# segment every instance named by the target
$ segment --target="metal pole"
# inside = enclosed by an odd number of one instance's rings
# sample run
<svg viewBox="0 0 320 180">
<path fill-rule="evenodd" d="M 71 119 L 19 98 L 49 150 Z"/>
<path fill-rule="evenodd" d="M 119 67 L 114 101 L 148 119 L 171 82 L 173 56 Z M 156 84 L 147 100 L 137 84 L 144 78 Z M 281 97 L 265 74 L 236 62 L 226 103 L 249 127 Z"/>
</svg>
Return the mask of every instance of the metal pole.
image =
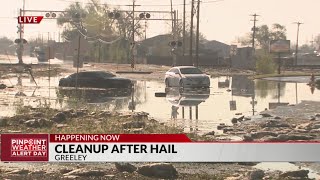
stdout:
<svg viewBox="0 0 320 180">
<path fill-rule="evenodd" d="M 132 19 L 132 43 L 131 52 L 131 56 L 132 60 L 131 61 L 131 66 L 133 72 L 134 64 L 134 54 L 135 40 L 135 36 L 134 38 L 135 34 L 135 0 L 133 0 L 133 4 Z"/>
<path fill-rule="evenodd" d="M 297 65 L 298 61 L 298 46 L 299 34 L 299 30 L 300 24 L 303 24 L 299 22 L 296 22 L 297 26 L 297 39 L 296 44 L 295 59 L 295 65 Z"/>
<path fill-rule="evenodd" d="M 99 40 L 99 44 L 98 49 L 99 47 L 98 51 L 99 55 L 98 57 L 98 61 L 100 64 L 101 60 L 101 42 Z"/>
<path fill-rule="evenodd" d="M 252 110 L 254 116 L 255 114 L 255 106 L 254 97 L 254 93 L 252 96 Z"/>
<path fill-rule="evenodd" d="M 185 110 L 183 106 L 182 108 L 182 119 L 186 118 L 185 117 Z"/>
<path fill-rule="evenodd" d="M 278 53 L 278 74 L 281 74 L 281 55 L 282 54 Z"/>
<path fill-rule="evenodd" d="M 185 46 L 186 48 L 185 44 L 186 42 L 185 37 L 186 31 L 185 33 L 186 19 L 186 0 L 184 0 L 183 5 L 183 56 L 185 56 Z"/>
<path fill-rule="evenodd" d="M 173 32 L 174 40 L 178 39 L 177 38 L 177 29 L 176 24 L 177 26 L 176 22 L 177 18 L 177 13 L 175 9 L 174 13 L 174 17 L 173 21 L 174 25 L 173 28 Z M 177 62 L 177 57 L 176 48 L 178 47 L 172 47 L 174 48 L 173 57 L 173 66 L 176 66 Z"/>
<path fill-rule="evenodd" d="M 50 86 L 51 88 L 50 82 L 50 78 L 51 80 L 50 75 L 51 68 L 50 59 L 50 54 L 51 56 L 50 52 L 49 39 L 49 31 L 48 34 L 48 47 L 47 45 L 48 51 L 48 62 L 49 68 L 48 72 L 49 86 L 49 105 L 50 103 Z"/>
<path fill-rule="evenodd" d="M 278 91 L 278 103 L 280 103 L 280 83 L 279 81 L 277 85 Z"/>
<path fill-rule="evenodd" d="M 145 41 L 147 38 L 147 21 L 145 19 Z"/>
<path fill-rule="evenodd" d="M 79 68 L 80 54 L 80 42 L 81 36 L 79 32 L 78 39 L 78 45 L 77 60 L 77 66 L 76 81 L 76 92 L 77 94 L 78 86 L 78 78 Z"/>
<path fill-rule="evenodd" d="M 22 38 L 23 40 L 22 33 L 24 31 L 23 26 L 22 24 L 18 25 L 20 26 L 20 30 L 19 34 L 20 38 L 19 48 L 17 52 L 19 62 L 17 63 L 22 64 L 23 64 L 22 55 L 23 57 L 23 43 Z M 20 8 L 20 16 L 24 15 L 22 14 L 22 10 Z"/>
<path fill-rule="evenodd" d="M 297 83 L 295 83 L 295 87 L 296 95 L 296 104 L 298 104 L 298 97 L 297 90 L 298 92 Z"/>
<path fill-rule="evenodd" d="M 192 0 L 191 5 L 191 18 L 190 33 L 190 47 L 189 52 L 191 64 L 194 65 L 193 60 L 193 49 L 192 45 L 193 41 L 193 25 L 194 9 L 194 0 Z"/>
<path fill-rule="evenodd" d="M 171 6 L 171 12 L 172 26 L 172 34 L 174 31 L 174 24 L 173 13 L 172 15 L 173 11 L 173 7 L 172 0 L 170 0 Z"/>
<path fill-rule="evenodd" d="M 198 120 L 198 104 L 196 107 L 196 120 Z"/>
<path fill-rule="evenodd" d="M 196 38 L 196 67 L 200 66 L 199 65 L 199 34 L 200 18 L 200 0 L 198 0 L 197 9 L 197 23 Z"/>
<path fill-rule="evenodd" d="M 253 33 L 252 44 L 252 48 L 255 49 L 255 39 L 256 25 L 256 14 L 252 15 L 254 16 L 254 22 Z"/>
</svg>

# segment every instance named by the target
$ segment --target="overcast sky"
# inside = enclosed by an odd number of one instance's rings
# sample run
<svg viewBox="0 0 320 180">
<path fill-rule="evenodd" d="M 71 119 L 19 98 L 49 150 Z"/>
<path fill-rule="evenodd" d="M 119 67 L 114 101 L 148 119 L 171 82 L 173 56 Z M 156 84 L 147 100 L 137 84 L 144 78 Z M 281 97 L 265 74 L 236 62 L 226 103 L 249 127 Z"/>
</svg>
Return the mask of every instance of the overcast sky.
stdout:
<svg viewBox="0 0 320 180">
<path fill-rule="evenodd" d="M 319 12 L 320 0 L 229 0 L 221 0 L 216 2 L 213 0 L 202 0 L 200 15 L 200 30 L 208 40 L 217 40 L 229 44 L 233 43 L 236 38 L 249 32 L 253 25 L 250 15 L 255 13 L 259 14 L 257 25 L 265 24 L 270 25 L 274 23 L 279 23 L 286 26 L 287 30 L 287 37 L 291 40 L 293 45 L 296 41 L 297 25 L 292 23 L 298 21 L 305 23 L 300 26 L 299 44 L 311 42 L 313 36 L 320 34 L 320 23 L 317 12 Z M 17 38 L 17 20 L 13 18 L 19 13 L 18 9 L 22 8 L 23 0 L 7 0 L 0 8 L 0 36 L 6 36 L 13 38 Z M 44 20 L 38 25 L 25 25 L 25 34 L 26 38 L 35 37 L 43 33 L 46 39 L 49 31 L 51 37 L 58 39 L 59 29 L 54 20 Z M 35 10 L 62 10 L 76 0 L 26 0 L 25 8 Z M 136 4 L 141 5 L 137 10 L 166 10 L 170 11 L 170 0 L 136 0 Z M 148 37 L 169 32 L 170 28 L 169 22 L 151 21 L 147 33 Z M 101 0 L 101 3 L 118 4 L 126 5 L 132 3 L 132 0 Z M 183 0 L 173 0 L 173 8 L 179 10 L 179 18 L 182 18 L 182 7 Z M 187 0 L 187 11 L 188 21 L 190 21 L 190 0 Z M 85 0 L 79 0 L 84 4 L 89 1 Z M 124 9 L 128 9 L 130 7 L 120 6 Z M 154 15 L 160 18 L 160 14 Z M 163 16 L 165 19 L 169 16 Z"/>
</svg>

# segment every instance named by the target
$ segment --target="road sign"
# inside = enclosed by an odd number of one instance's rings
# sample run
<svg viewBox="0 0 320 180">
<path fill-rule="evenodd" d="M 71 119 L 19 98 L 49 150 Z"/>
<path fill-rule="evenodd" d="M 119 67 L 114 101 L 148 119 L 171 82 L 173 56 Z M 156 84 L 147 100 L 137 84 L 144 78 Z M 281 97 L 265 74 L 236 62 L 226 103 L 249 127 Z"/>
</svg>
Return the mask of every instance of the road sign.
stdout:
<svg viewBox="0 0 320 180">
<path fill-rule="evenodd" d="M 84 56 L 82 56 L 80 55 L 79 60 L 77 55 L 74 55 L 73 62 L 73 67 L 75 68 L 79 67 L 77 68 L 83 68 Z"/>
<path fill-rule="evenodd" d="M 270 53 L 290 53 L 290 40 L 271 40 L 270 43 Z"/>
<path fill-rule="evenodd" d="M 236 101 L 229 101 L 230 107 L 230 111 L 232 111 L 237 110 L 236 103 Z"/>
<path fill-rule="evenodd" d="M 46 57 L 49 61 L 49 59 L 54 59 L 55 57 L 55 51 L 53 47 L 52 46 L 48 46 L 46 49 Z"/>
<path fill-rule="evenodd" d="M 79 46 L 80 48 L 80 54 L 84 54 L 88 52 L 89 50 L 89 46 L 90 48 L 88 41 L 85 39 L 80 35 L 80 39 L 79 37 L 77 37 L 74 39 L 73 40 L 71 43 L 71 47 L 76 51 L 78 51 Z M 80 45 L 79 42 L 79 38 L 80 40 Z"/>
<path fill-rule="evenodd" d="M 89 44 L 87 40 L 85 39 L 80 35 L 74 39 L 71 43 L 71 45 L 74 50 L 73 63 L 73 67 L 78 68 L 82 68 L 83 66 L 83 62 L 84 56 L 89 50 Z M 79 55 L 79 59 L 78 57 Z"/>
</svg>

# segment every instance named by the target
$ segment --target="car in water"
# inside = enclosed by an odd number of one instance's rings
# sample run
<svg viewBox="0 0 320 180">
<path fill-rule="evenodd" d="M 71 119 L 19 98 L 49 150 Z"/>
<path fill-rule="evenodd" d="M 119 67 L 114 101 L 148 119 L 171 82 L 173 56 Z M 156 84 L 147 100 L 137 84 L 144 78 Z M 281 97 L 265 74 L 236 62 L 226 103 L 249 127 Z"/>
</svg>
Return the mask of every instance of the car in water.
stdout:
<svg viewBox="0 0 320 180">
<path fill-rule="evenodd" d="M 47 52 L 46 51 L 46 47 L 44 46 L 38 46 L 34 48 L 34 53 L 38 60 L 38 62 L 48 62 Z"/>
<path fill-rule="evenodd" d="M 132 80 L 125 78 L 118 77 L 114 74 L 110 72 L 102 71 L 85 71 L 83 72 L 75 73 L 68 76 L 60 79 L 59 84 L 60 87 L 76 87 L 76 83 L 78 87 L 93 88 L 104 88 L 102 89 L 109 88 L 132 88 L 133 84 Z"/>
<path fill-rule="evenodd" d="M 178 66 L 172 68 L 168 71 L 165 74 L 165 83 L 166 87 L 200 87 L 209 88 L 210 86 L 210 78 L 199 69 L 193 66 Z"/>
</svg>

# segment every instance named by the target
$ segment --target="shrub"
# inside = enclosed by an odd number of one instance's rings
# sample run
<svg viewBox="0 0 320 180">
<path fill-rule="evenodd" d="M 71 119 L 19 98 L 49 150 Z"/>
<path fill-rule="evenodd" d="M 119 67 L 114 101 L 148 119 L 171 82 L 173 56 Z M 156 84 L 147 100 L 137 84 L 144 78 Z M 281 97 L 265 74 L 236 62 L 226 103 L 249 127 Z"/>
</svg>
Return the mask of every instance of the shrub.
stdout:
<svg viewBox="0 0 320 180">
<path fill-rule="evenodd" d="M 271 74 L 275 72 L 276 68 L 276 64 L 274 63 L 272 55 L 267 53 L 259 53 L 261 54 L 257 54 L 256 68 L 256 72 L 259 74 Z"/>
</svg>

